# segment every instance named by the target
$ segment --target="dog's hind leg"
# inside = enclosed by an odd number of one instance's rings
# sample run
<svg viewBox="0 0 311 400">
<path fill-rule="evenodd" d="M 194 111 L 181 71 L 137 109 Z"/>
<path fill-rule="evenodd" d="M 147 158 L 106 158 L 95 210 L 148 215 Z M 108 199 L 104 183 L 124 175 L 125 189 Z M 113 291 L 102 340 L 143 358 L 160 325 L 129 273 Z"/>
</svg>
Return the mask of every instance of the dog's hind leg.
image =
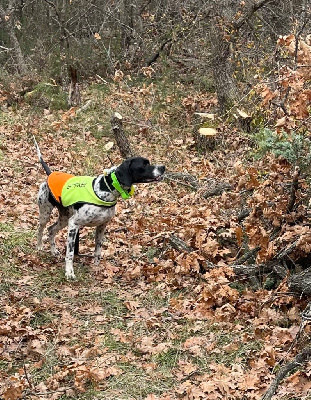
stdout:
<svg viewBox="0 0 311 400">
<path fill-rule="evenodd" d="M 59 210 L 59 215 L 58 219 L 54 224 L 49 227 L 48 228 L 50 246 L 51 250 L 51 254 L 54 256 L 58 256 L 59 255 L 59 251 L 56 246 L 55 241 L 55 237 L 57 233 L 65 227 L 67 226 L 68 220 L 68 213 L 63 211 L 64 210 Z"/>
<path fill-rule="evenodd" d="M 94 262 L 97 266 L 99 264 L 101 256 L 102 245 L 104 240 L 104 236 L 105 230 L 107 224 L 106 223 L 99 226 L 97 226 L 95 236 L 95 245 L 94 258 Z"/>
<path fill-rule="evenodd" d="M 40 187 L 37 200 L 39 208 L 39 223 L 37 237 L 37 248 L 38 250 L 42 250 L 42 241 L 43 233 L 44 229 L 48 222 L 50 218 L 52 211 L 54 207 L 49 201 L 49 190 L 46 183 L 43 183 Z"/>
<path fill-rule="evenodd" d="M 73 266 L 73 261 L 76 237 L 79 230 L 79 226 L 76 222 L 74 217 L 73 215 L 70 219 L 69 217 L 68 226 L 67 248 L 65 262 L 65 275 L 67 279 L 74 279 L 75 277 Z"/>
</svg>

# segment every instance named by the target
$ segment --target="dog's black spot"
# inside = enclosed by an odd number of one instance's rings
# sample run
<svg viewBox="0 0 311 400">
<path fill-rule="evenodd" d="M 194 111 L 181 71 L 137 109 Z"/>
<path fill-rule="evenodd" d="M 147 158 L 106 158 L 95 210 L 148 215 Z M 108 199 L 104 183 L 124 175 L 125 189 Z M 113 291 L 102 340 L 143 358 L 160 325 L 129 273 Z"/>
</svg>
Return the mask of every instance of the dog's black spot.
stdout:
<svg viewBox="0 0 311 400">
<path fill-rule="evenodd" d="M 48 201 L 55 207 L 59 206 L 59 204 L 55 199 L 51 193 L 49 191 L 49 194 Z"/>
<path fill-rule="evenodd" d="M 69 252 L 72 252 L 74 250 L 75 246 L 75 242 L 77 233 L 78 233 L 76 229 L 73 229 L 68 232 L 68 242 Z"/>
<path fill-rule="evenodd" d="M 84 203 L 80 202 L 82 203 L 77 203 L 73 205 L 73 207 L 75 210 L 79 210 L 85 203 Z"/>
</svg>

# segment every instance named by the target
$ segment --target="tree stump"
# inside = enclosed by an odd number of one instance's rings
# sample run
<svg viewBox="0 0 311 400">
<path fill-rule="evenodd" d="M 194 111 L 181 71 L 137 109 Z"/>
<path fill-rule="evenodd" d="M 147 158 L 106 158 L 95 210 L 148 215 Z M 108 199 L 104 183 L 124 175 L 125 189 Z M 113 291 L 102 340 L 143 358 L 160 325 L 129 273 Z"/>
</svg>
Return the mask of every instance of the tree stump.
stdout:
<svg viewBox="0 0 311 400">
<path fill-rule="evenodd" d="M 122 117 L 119 113 L 115 112 L 112 117 L 111 120 L 112 130 L 118 147 L 120 151 L 122 157 L 126 159 L 127 158 L 133 157 L 133 153 L 131 149 L 130 144 L 123 130 L 122 122 L 123 118 Z"/>
<path fill-rule="evenodd" d="M 207 127 L 209 125 L 208 121 L 214 119 L 214 114 L 202 113 L 194 113 L 194 130 L 193 134 L 196 145 L 198 152 L 204 153 L 209 152 L 214 150 L 216 145 L 216 136 L 217 132 L 216 129 Z"/>
<path fill-rule="evenodd" d="M 234 114 L 234 115 L 238 122 L 238 124 L 241 130 L 244 132 L 250 133 L 251 131 L 252 116 L 247 113 L 244 111 L 237 108 L 236 110 L 236 114 Z"/>
<path fill-rule="evenodd" d="M 77 69 L 71 66 L 69 68 L 70 83 L 68 99 L 68 105 L 71 107 L 75 107 L 80 105 L 81 103 L 81 99 L 79 87 L 77 79 Z"/>
</svg>

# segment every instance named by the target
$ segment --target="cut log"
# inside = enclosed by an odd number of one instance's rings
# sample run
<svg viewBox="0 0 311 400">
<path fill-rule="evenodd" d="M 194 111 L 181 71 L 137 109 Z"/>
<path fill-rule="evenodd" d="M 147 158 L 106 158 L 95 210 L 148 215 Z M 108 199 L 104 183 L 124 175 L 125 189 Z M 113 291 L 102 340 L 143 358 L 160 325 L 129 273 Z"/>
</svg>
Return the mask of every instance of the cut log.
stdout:
<svg viewBox="0 0 311 400">
<path fill-rule="evenodd" d="M 123 130 L 123 125 L 122 123 L 123 119 L 121 115 L 119 113 L 115 112 L 112 117 L 111 120 L 112 130 L 118 147 L 120 151 L 122 157 L 126 159 L 127 158 L 133 157 L 133 153 L 131 149 L 130 144 Z"/>
</svg>

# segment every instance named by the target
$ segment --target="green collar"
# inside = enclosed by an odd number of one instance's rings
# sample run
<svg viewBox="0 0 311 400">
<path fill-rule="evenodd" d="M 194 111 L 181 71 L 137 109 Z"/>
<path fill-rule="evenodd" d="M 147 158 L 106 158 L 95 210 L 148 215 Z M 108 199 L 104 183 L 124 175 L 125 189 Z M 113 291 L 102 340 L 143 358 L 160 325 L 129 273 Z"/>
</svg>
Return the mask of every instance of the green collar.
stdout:
<svg viewBox="0 0 311 400">
<path fill-rule="evenodd" d="M 128 191 L 124 190 L 121 186 L 116 176 L 115 172 L 113 172 L 111 173 L 112 183 L 113 187 L 118 191 L 123 199 L 128 199 L 133 196 L 135 190 L 133 185 L 132 185 L 130 190 Z"/>
</svg>

